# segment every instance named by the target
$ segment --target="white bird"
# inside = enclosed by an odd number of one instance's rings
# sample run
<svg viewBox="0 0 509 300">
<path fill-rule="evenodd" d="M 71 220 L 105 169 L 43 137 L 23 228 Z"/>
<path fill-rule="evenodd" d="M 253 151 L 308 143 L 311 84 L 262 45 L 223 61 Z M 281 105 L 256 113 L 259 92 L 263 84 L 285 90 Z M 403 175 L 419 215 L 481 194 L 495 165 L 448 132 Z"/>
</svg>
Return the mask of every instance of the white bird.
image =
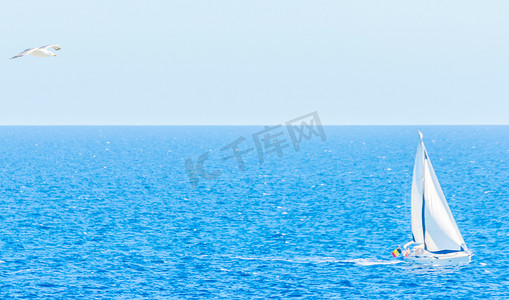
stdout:
<svg viewBox="0 0 509 300">
<path fill-rule="evenodd" d="M 48 45 L 37 48 L 31 48 L 27 49 L 20 53 L 15 56 L 11 57 L 11 59 L 12 59 L 24 56 L 29 54 L 38 57 L 43 57 L 56 56 L 53 52 L 49 51 L 48 48 L 52 48 L 56 50 L 60 50 L 61 46 L 57 44 L 52 44 L 54 45 Z"/>
</svg>

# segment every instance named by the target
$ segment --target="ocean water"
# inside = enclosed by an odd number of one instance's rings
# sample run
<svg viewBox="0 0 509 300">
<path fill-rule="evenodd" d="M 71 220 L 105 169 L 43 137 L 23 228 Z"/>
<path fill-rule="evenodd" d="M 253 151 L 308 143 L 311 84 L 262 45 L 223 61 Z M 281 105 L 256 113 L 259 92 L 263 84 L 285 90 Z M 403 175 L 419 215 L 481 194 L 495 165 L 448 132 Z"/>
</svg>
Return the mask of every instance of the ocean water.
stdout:
<svg viewBox="0 0 509 300">
<path fill-rule="evenodd" d="M 324 126 L 325 142 L 319 134 L 305 137 L 296 149 L 285 126 L 270 131 L 262 126 L 228 127 L 171 127 L 0 127 L 0 298 L 61 298 L 134 299 L 261 298 L 355 299 L 360 298 L 509 299 L 509 126 L 422 126 L 425 144 L 454 216 L 468 246 L 474 253 L 471 263 L 464 266 L 423 266 L 392 258 L 391 251 L 410 240 L 410 194 L 413 163 L 418 139 L 416 126 Z M 270 134 L 271 143 L 256 145 L 256 138 Z M 235 155 L 242 156 L 240 165 Z"/>
</svg>

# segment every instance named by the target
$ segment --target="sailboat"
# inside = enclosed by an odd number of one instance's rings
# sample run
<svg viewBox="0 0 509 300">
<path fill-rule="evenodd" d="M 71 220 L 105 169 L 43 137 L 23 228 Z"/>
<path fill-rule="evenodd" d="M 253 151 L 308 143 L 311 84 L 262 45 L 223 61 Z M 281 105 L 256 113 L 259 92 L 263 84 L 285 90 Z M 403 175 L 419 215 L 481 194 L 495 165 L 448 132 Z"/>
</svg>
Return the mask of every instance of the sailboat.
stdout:
<svg viewBox="0 0 509 300">
<path fill-rule="evenodd" d="M 423 142 L 423 134 L 419 131 L 420 140 L 417 149 L 413 174 L 411 196 L 411 214 L 412 240 L 403 246 L 404 258 L 420 263 L 443 264 L 463 264 L 469 262 L 473 254 L 467 247 L 451 212 L 438 180 Z"/>
</svg>

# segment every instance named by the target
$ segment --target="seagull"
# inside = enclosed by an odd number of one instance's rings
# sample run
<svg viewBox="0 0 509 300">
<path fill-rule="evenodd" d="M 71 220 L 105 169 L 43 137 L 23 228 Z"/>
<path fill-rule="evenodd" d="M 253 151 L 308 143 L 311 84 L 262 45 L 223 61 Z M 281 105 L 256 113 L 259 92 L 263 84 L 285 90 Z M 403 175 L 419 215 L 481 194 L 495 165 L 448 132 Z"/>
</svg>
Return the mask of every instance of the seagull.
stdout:
<svg viewBox="0 0 509 300">
<path fill-rule="evenodd" d="M 43 57 L 56 56 L 53 52 L 49 51 L 48 48 L 52 48 L 55 50 L 60 50 L 61 46 L 57 44 L 52 44 L 54 45 L 48 45 L 37 48 L 29 48 L 20 53 L 15 56 L 11 57 L 11 59 L 12 59 L 24 56 L 29 54 L 38 57 Z"/>
</svg>

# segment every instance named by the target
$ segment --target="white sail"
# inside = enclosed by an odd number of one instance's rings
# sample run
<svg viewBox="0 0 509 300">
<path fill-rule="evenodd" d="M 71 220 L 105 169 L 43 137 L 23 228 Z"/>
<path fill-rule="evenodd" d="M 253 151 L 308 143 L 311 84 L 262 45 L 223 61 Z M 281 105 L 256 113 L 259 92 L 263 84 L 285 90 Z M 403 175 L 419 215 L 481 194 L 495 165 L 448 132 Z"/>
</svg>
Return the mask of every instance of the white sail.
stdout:
<svg viewBox="0 0 509 300">
<path fill-rule="evenodd" d="M 437 253 L 443 253 L 453 251 L 466 251 L 467 248 L 450 210 L 424 146 L 421 134 L 421 139 L 418 146 L 415 162 L 412 185 L 411 205 L 412 231 L 414 242 L 420 244 L 424 244 L 426 250 Z"/>
<path fill-rule="evenodd" d="M 428 156 L 424 147 L 424 207 L 425 205 L 424 213 L 425 219 L 423 224 L 425 237 L 425 249 L 431 252 L 450 251 L 466 251 L 467 249 L 462 236 L 453 217 Z"/>
<path fill-rule="evenodd" d="M 420 244 L 424 244 L 424 235 L 422 219 L 423 190 L 424 178 L 424 148 L 421 140 L 418 145 L 413 173 L 412 187 L 411 194 L 411 222 L 413 238 L 414 242 Z"/>
</svg>

